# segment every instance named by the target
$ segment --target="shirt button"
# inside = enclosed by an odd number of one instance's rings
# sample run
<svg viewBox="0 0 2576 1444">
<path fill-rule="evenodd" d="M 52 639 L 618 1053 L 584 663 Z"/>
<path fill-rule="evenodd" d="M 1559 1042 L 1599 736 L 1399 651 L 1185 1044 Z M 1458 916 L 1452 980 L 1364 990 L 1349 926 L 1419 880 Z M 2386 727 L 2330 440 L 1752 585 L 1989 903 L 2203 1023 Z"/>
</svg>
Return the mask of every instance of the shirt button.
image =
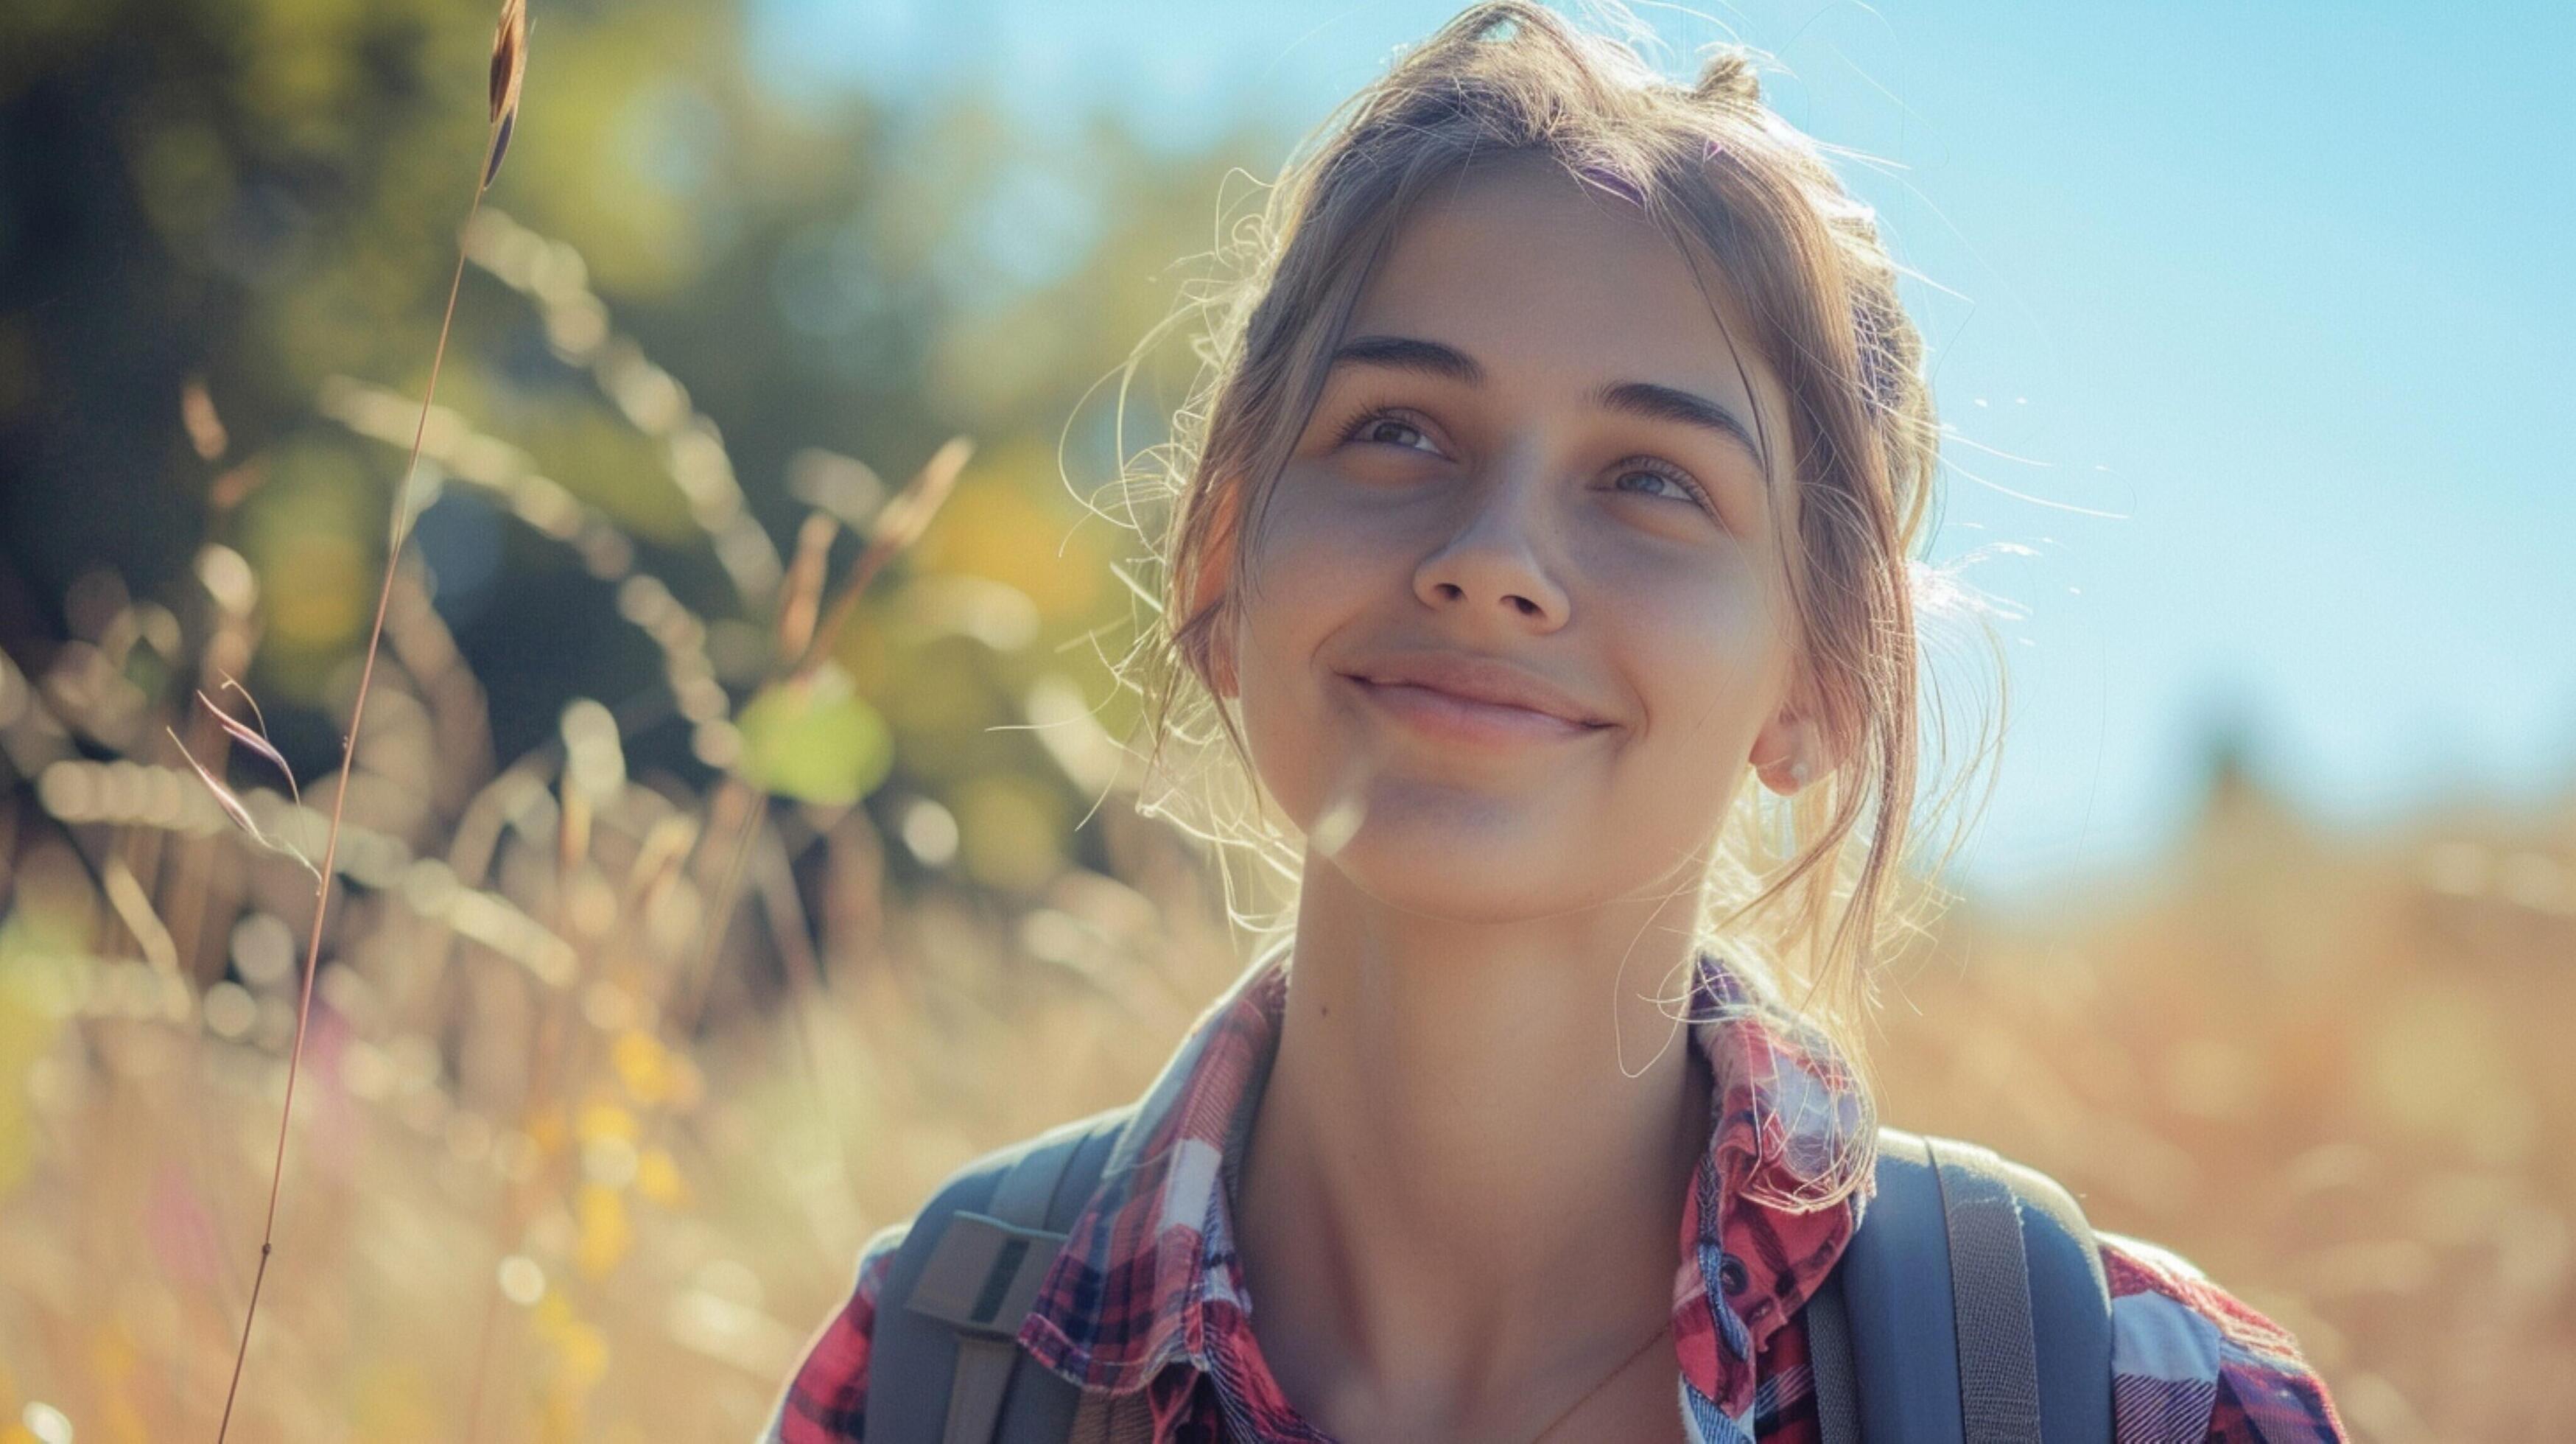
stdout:
<svg viewBox="0 0 2576 1444">
<path fill-rule="evenodd" d="M 1726 1294 L 1733 1296 L 1743 1294 L 1749 1283 L 1749 1276 L 1743 1263 L 1732 1254 L 1721 1254 L 1719 1273 L 1722 1286 Z"/>
</svg>

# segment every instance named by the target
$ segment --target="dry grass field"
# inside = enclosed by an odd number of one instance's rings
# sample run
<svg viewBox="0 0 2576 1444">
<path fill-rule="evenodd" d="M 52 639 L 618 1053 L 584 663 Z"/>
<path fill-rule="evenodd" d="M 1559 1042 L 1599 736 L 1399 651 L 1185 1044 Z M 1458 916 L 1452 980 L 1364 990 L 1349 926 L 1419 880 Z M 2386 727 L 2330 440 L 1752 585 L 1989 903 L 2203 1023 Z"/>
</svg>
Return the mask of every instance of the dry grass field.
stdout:
<svg viewBox="0 0 2576 1444">
<path fill-rule="evenodd" d="M 726 857 L 700 840 L 714 801 L 619 769 L 604 709 L 568 708 L 563 763 L 494 765 L 432 611 L 406 605 L 364 746 L 286 1166 L 276 1253 L 235 1426 L 261 1440 L 745 1438 L 871 1229 L 908 1212 L 946 1169 L 983 1148 L 1134 1095 L 1237 960 L 1204 862 L 1184 840 L 1111 801 L 1099 814 L 1112 870 L 1063 866 L 1028 899 L 935 879 L 896 897 L 885 881 L 889 847 L 936 865 L 955 839 L 928 822 L 882 838 L 861 809 L 768 811 L 707 979 L 691 973 Z M 1880 1058 L 1889 1120 L 1974 1137 L 2065 1177 L 2102 1226 L 2168 1243 L 2297 1331 L 2359 1437 L 2384 1440 L 2561 1438 L 2576 1425 L 2576 1384 L 2552 1364 L 2576 1351 L 2576 1081 L 2557 1033 L 2576 1001 L 2575 823 L 2460 816 L 2367 840 L 2315 835 L 2242 783 L 2222 783 L 2199 830 L 2160 874 L 2040 917 L 1994 918 L 1962 905 L 1892 988 Z M 148 604 L 121 602 L 39 675 L 0 669 L 0 733 L 19 778 L 0 810 L 0 1398 L 18 1438 L 208 1438 L 220 1408 L 259 1237 L 311 886 L 297 862 L 256 848 L 167 749 L 172 700 L 137 686 L 145 658 L 197 653 L 196 630 Z M 245 787 L 248 815 L 281 842 L 321 826 L 321 786 L 303 800 Z M 128 758 L 88 761 L 73 740 L 126 745 Z"/>
</svg>

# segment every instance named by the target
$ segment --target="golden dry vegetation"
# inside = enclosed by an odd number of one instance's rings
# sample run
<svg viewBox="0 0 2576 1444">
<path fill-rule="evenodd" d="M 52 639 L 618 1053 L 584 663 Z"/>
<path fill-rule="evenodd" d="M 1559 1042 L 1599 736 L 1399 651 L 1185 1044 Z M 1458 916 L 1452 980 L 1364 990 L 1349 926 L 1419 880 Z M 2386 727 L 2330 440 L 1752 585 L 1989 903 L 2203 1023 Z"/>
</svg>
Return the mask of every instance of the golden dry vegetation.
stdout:
<svg viewBox="0 0 2576 1444">
<path fill-rule="evenodd" d="M 1024 898 L 941 872 L 959 846 L 954 822 L 920 813 L 890 839 L 858 807 L 765 806 L 718 949 L 700 952 L 737 821 L 663 776 L 626 776 L 606 708 L 567 708 L 560 744 L 499 766 L 483 742 L 476 690 L 407 573 L 358 769 L 288 1160 L 276 1263 L 244 1378 L 245 1438 L 744 1438 L 845 1282 L 855 1244 L 980 1150 L 1137 1094 L 1238 956 L 1198 849 L 1134 812 L 1124 776 L 1098 815 L 1110 867 L 1061 864 Z M 2065 1178 L 2101 1225 L 2173 1246 L 2299 1334 L 2359 1438 L 2530 1439 L 2576 1424 L 2576 1386 L 2548 1365 L 2576 1346 L 2575 1080 L 2554 1033 L 2576 995 L 2570 818 L 2445 817 L 2369 839 L 2316 834 L 2240 779 L 2221 777 L 2202 823 L 2160 874 L 2038 918 L 1957 909 L 1891 992 L 1880 1056 L 1890 1121 L 1977 1138 Z M 103 577 L 80 600 L 85 634 L 38 671 L 0 670 L 0 733 L 17 780 L 0 814 L 8 908 L 0 944 L 0 1392 L 17 1438 L 45 1438 L 58 1409 L 86 1440 L 209 1436 L 242 1317 L 283 1082 L 310 875 L 227 820 L 163 734 L 184 688 L 228 646 L 231 564 L 210 549 L 197 616 L 125 598 Z M 327 782 L 303 797 L 242 787 L 248 816 L 281 845 L 319 834 Z M 890 848 L 935 866 L 901 896 L 887 884 Z"/>
</svg>

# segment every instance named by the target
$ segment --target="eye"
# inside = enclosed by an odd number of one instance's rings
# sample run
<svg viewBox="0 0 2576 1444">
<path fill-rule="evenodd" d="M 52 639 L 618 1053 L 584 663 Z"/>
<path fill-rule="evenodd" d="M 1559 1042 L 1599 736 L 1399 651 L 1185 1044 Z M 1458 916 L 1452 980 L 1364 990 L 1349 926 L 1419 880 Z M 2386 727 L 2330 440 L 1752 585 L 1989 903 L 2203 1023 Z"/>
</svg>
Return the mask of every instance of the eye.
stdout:
<svg viewBox="0 0 2576 1444">
<path fill-rule="evenodd" d="M 1614 485 L 1627 490 L 1622 484 L 1634 477 L 1643 477 L 1669 485 L 1679 494 L 1676 498 L 1706 508 L 1714 514 L 1716 509 L 1703 488 L 1685 471 L 1652 457 L 1636 457 L 1619 463 L 1614 476 Z"/>
<path fill-rule="evenodd" d="M 1426 445 L 1428 437 L 1424 430 L 1400 412 L 1382 408 L 1364 412 L 1342 428 L 1339 439 L 1342 443 L 1367 442 L 1425 451 L 1437 455 L 1437 449 Z"/>
</svg>

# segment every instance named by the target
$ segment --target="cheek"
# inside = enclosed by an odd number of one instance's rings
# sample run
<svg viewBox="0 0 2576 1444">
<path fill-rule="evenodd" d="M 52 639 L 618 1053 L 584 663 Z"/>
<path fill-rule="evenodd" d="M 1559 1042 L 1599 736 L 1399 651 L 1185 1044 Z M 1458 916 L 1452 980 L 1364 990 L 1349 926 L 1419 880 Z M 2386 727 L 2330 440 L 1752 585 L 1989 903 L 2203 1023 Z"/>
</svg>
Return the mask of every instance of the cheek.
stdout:
<svg viewBox="0 0 2576 1444">
<path fill-rule="evenodd" d="M 1605 830 L 1604 855 L 1648 872 L 1707 845 L 1744 786 L 1745 766 L 1767 717 L 1778 667 L 1779 645 L 1751 578 L 1733 581 L 1720 577 L 1661 594 L 1670 611 L 1631 616 L 1619 632 L 1619 671 L 1632 680 L 1642 723 L 1611 775 L 1601 814 L 1611 821 Z"/>
<path fill-rule="evenodd" d="M 1236 643 L 1244 721 L 1257 751 L 1268 751 L 1264 770 L 1292 763 L 1317 740 L 1310 733 L 1324 721 L 1316 709 L 1332 705 L 1321 689 L 1332 680 L 1320 658 L 1330 654 L 1332 639 L 1364 611 L 1385 609 L 1379 594 L 1391 583 L 1384 537 L 1371 544 L 1367 528 L 1351 525 L 1349 511 L 1319 504 L 1311 492 L 1297 493 L 1290 476 L 1269 506 L 1240 590 Z"/>
<path fill-rule="evenodd" d="M 1328 633 L 1355 612 L 1382 605 L 1387 587 L 1403 587 L 1409 571 L 1389 527 L 1372 523 L 1364 508 L 1329 495 L 1330 481 L 1321 478 L 1301 479 L 1294 469 L 1285 474 L 1262 520 L 1253 555 L 1249 559 L 1244 623 L 1256 647 L 1275 654 L 1288 648 L 1308 657 Z"/>
<path fill-rule="evenodd" d="M 1768 599 L 1743 568 L 1714 568 L 1678 583 L 1595 598 L 1594 605 L 1624 609 L 1619 625 L 1604 630 L 1619 639 L 1619 669 L 1634 681 L 1647 720 L 1642 743 L 1651 748 L 1731 747 L 1761 727 L 1783 648 Z"/>
</svg>

